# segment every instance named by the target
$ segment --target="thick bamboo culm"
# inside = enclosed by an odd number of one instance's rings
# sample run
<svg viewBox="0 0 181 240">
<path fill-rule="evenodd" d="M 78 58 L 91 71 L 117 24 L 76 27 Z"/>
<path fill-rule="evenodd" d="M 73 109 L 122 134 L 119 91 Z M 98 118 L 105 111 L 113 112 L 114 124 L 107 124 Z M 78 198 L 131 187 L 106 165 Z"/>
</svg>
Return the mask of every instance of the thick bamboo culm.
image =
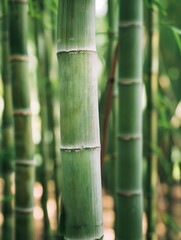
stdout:
<svg viewBox="0 0 181 240">
<path fill-rule="evenodd" d="M 118 138 L 118 155 L 116 179 L 116 221 L 115 225 L 116 239 L 123 240 L 142 240 L 142 103 L 142 31 L 142 0 L 120 0 L 119 13 L 119 94 L 119 121 L 118 125 L 119 129 Z"/>
<path fill-rule="evenodd" d="M 3 217 L 4 217 L 2 238 L 5 240 L 13 240 L 13 211 L 12 207 L 13 199 L 13 194 L 11 191 L 12 182 L 11 179 L 11 175 L 13 171 L 14 144 L 13 112 L 12 105 L 12 94 L 11 87 L 9 53 L 9 39 L 8 28 L 9 30 L 8 21 L 9 21 L 7 5 L 7 0 L 2 0 L 2 10 L 3 14 L 2 19 L 2 73 L 3 87 L 4 107 L 2 119 L 2 145 L 1 143 L 2 151 L 2 168 L 4 183 L 4 188 L 3 195 L 4 193 L 3 210 Z"/>
<path fill-rule="evenodd" d="M 147 47 L 148 51 L 147 60 L 147 80 L 146 84 L 147 94 L 147 155 L 147 179 L 146 183 L 147 183 L 146 187 L 147 209 L 146 207 L 148 225 L 147 232 L 147 240 L 155 240 L 158 238 L 156 234 L 157 214 L 157 184 L 158 180 L 157 165 L 157 156 L 154 147 L 157 146 L 157 111 L 156 106 L 157 100 L 158 78 L 159 59 L 158 57 L 159 43 L 158 20 L 158 8 L 154 7 L 151 0 L 149 2 L 152 7 L 148 8 L 147 13 L 147 30 L 148 38 Z"/>
<path fill-rule="evenodd" d="M 102 239 L 103 233 L 102 211 L 101 188 L 100 161 L 100 143 L 98 113 L 98 97 L 96 65 L 95 26 L 95 0 L 76 0 L 60 0 L 58 8 L 58 37 L 57 41 L 58 47 L 59 72 L 60 88 L 60 109 L 61 147 L 62 169 L 62 199 L 63 203 L 62 212 L 60 219 L 60 234 L 63 239 Z"/>
<path fill-rule="evenodd" d="M 34 240 L 33 212 L 34 202 L 33 196 L 34 176 L 34 167 L 33 152 L 34 152 L 32 140 L 31 115 L 29 86 L 28 81 L 28 65 L 27 46 L 28 24 L 28 2 L 24 1 L 18 1 L 10 0 L 9 3 L 10 25 L 10 54 L 12 81 L 13 108 L 14 118 L 15 140 L 15 185 L 16 189 L 15 200 L 15 240 Z"/>
</svg>

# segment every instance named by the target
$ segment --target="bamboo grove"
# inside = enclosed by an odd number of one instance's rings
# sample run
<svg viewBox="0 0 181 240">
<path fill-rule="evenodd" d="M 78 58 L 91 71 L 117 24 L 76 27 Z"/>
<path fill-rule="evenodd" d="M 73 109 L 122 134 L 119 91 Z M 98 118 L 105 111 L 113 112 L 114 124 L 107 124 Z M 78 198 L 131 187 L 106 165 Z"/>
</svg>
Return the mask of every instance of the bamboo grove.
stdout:
<svg viewBox="0 0 181 240">
<path fill-rule="evenodd" d="M 181 60 L 181 40 L 180 3 L 175 0 L 162 0 L 158 1 L 148 0 L 52 0 L 0 0 L 0 164 L 0 240 L 58 240 L 62 239 L 109 240 L 177 240 L 181 238 L 181 80 L 180 64 Z"/>
</svg>

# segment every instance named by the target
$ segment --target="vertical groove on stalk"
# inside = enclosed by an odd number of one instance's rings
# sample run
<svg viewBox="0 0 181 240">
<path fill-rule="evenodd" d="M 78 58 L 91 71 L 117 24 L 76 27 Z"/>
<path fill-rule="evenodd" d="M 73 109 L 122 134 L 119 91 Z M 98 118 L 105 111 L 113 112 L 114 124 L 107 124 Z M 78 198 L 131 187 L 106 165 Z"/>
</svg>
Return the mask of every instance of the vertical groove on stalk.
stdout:
<svg viewBox="0 0 181 240">
<path fill-rule="evenodd" d="M 28 10 L 26 1 L 17 1 L 9 0 L 10 18 L 10 43 L 12 84 L 13 103 L 14 113 L 15 142 L 15 175 L 16 173 L 15 182 L 16 191 L 15 200 L 15 239 L 20 240 L 34 240 L 33 232 L 34 234 L 33 219 L 33 211 L 34 201 L 33 196 L 34 174 L 33 146 L 32 139 L 31 116 L 29 86 L 27 76 L 28 69 L 27 42 L 27 26 Z"/>
<path fill-rule="evenodd" d="M 94 0 L 86 1 L 88 0 L 59 0 L 58 17 L 58 40 L 57 38 L 58 51 L 60 88 L 61 140 L 62 176 L 62 197 L 63 203 L 62 212 L 60 220 L 60 235 L 65 239 L 100 239 L 103 234 L 102 212 L 101 189 L 100 162 L 100 145 L 98 115 L 98 96 L 96 66 L 95 25 L 95 4 Z"/>
<path fill-rule="evenodd" d="M 133 1 L 129 0 L 120 0 L 119 47 L 119 129 L 118 154 L 116 184 L 116 239 L 123 240 L 141 240 L 142 238 L 142 106 L 141 102 L 142 88 L 142 0 L 137 0 Z"/>
<path fill-rule="evenodd" d="M 14 144 L 14 137 L 13 120 L 12 97 L 10 73 L 10 69 L 9 56 L 10 52 L 9 45 L 9 34 L 8 23 L 9 19 L 8 15 L 7 0 L 2 0 L 2 10 L 3 14 L 2 19 L 2 73 L 3 87 L 4 107 L 2 119 L 2 151 L 3 155 L 2 162 L 2 169 L 4 181 L 5 184 L 3 194 L 4 192 L 3 213 L 4 218 L 3 227 L 3 234 L 2 236 L 4 240 L 13 240 L 13 220 L 12 201 L 13 197 L 11 190 L 11 175 L 13 171 Z"/>
<path fill-rule="evenodd" d="M 147 31 L 148 33 L 148 52 L 147 75 L 147 84 L 146 82 L 147 90 L 147 133 L 147 184 L 146 188 L 147 194 L 146 192 L 147 202 L 147 219 L 148 223 L 147 234 L 147 240 L 153 240 L 157 239 L 156 233 L 157 213 L 157 170 L 157 156 L 155 152 L 153 147 L 157 145 L 157 112 L 156 105 L 157 99 L 158 77 L 158 69 L 159 65 L 158 54 L 159 39 L 158 28 L 158 8 L 154 7 L 151 0 L 149 2 L 151 6 L 148 10 L 148 21 L 147 19 L 148 27 Z"/>
</svg>

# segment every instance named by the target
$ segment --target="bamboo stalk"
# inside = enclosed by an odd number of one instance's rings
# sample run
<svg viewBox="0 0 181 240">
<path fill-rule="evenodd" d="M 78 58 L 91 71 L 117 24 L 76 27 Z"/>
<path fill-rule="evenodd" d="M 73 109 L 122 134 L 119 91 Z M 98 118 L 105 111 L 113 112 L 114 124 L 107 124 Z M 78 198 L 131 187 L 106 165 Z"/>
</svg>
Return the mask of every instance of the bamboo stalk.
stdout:
<svg viewBox="0 0 181 240">
<path fill-rule="evenodd" d="M 49 239 L 51 239 L 51 234 L 50 223 L 48 215 L 47 207 L 48 195 L 48 177 L 49 155 L 49 151 L 48 144 L 46 140 L 46 134 L 48 131 L 48 114 L 47 109 L 46 88 L 46 76 L 45 55 L 45 49 L 44 32 L 43 28 L 42 19 L 40 20 L 36 20 L 36 18 L 34 22 L 35 34 L 35 39 L 36 47 L 38 62 L 38 80 L 37 78 L 38 86 L 38 92 L 40 105 L 41 127 L 41 141 L 40 145 L 41 153 L 43 160 L 43 162 L 41 172 L 41 179 L 43 187 L 43 193 L 41 201 L 44 214 L 44 238 Z M 39 5 L 39 11 L 43 10 Z"/>
<path fill-rule="evenodd" d="M 133 1 L 129 0 L 120 0 L 119 25 L 119 124 L 118 147 L 118 155 L 116 179 L 116 239 L 142 240 L 142 111 L 141 99 L 142 91 L 142 0 L 137 0 Z"/>
<path fill-rule="evenodd" d="M 108 131 L 109 119 L 109 115 L 111 110 L 113 93 L 113 87 L 115 80 L 115 73 L 117 60 L 118 50 L 118 45 L 117 45 L 114 52 L 110 74 L 109 78 L 107 82 L 107 93 L 105 105 L 105 108 L 103 122 L 103 132 L 101 148 L 101 168 L 103 171 L 103 163 L 106 152 L 107 139 Z"/>
<path fill-rule="evenodd" d="M 2 121 L 2 150 L 3 154 L 2 163 L 2 169 L 4 181 L 4 192 L 3 190 L 4 195 L 3 210 L 2 210 L 4 218 L 2 238 L 5 240 L 13 240 L 13 205 L 12 207 L 13 201 L 13 195 L 11 191 L 12 182 L 11 179 L 11 175 L 13 171 L 14 146 L 14 135 L 13 120 L 12 97 L 10 73 L 9 53 L 9 42 L 8 23 L 9 19 L 8 17 L 7 0 L 2 0 L 2 10 L 3 14 L 2 21 L 2 74 L 4 98 L 4 107 Z"/>
<path fill-rule="evenodd" d="M 34 174 L 33 146 L 32 139 L 31 116 L 30 104 L 29 87 L 27 76 L 28 68 L 27 43 L 27 18 L 28 16 L 27 1 L 21 1 L 9 0 L 10 20 L 10 41 L 11 65 L 13 97 L 13 102 L 15 137 L 15 165 L 16 163 L 15 172 L 15 185 L 16 189 L 15 202 L 15 239 L 22 240 L 34 240 L 33 211 L 34 201 L 33 196 Z"/>
<path fill-rule="evenodd" d="M 154 146 L 157 146 L 157 108 L 156 110 L 157 104 L 158 75 L 159 60 L 158 55 L 159 42 L 158 25 L 158 9 L 154 7 L 151 0 L 149 2 L 152 7 L 148 9 L 148 40 L 148 55 L 147 72 L 147 85 L 146 83 L 147 89 L 147 129 L 147 185 L 146 189 L 147 203 L 147 210 L 146 208 L 148 225 L 147 232 L 147 240 L 154 240 L 158 238 L 156 234 L 157 214 L 157 185 L 158 179 L 157 174 L 157 156 L 154 150 Z"/>
<path fill-rule="evenodd" d="M 59 74 L 60 86 L 61 145 L 62 169 L 62 193 L 63 207 L 61 216 L 60 233 L 63 239 L 101 239 L 103 234 L 102 212 L 101 191 L 100 160 L 100 145 L 99 134 L 98 111 L 98 94 L 97 85 L 96 62 L 95 29 L 95 4 L 94 0 L 89 1 L 83 0 L 74 1 L 70 0 L 60 0 L 58 10 L 58 37 L 57 41 L 58 47 Z"/>
</svg>

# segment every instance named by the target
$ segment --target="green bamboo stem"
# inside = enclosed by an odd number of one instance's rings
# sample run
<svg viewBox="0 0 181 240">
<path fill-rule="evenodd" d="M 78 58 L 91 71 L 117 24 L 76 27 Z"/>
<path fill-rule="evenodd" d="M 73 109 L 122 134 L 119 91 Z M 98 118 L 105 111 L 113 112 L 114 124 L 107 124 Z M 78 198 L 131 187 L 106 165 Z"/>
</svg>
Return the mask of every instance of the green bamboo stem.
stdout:
<svg viewBox="0 0 181 240">
<path fill-rule="evenodd" d="M 146 192 L 147 202 L 147 210 L 146 208 L 148 225 L 147 232 L 147 240 L 153 240 L 158 239 L 156 234 L 157 214 L 157 184 L 158 180 L 157 175 L 157 156 L 154 150 L 154 146 L 157 146 L 157 107 L 157 100 L 158 78 L 158 73 L 159 61 L 158 54 L 159 44 L 158 21 L 158 12 L 157 8 L 153 7 L 149 8 L 147 16 L 148 20 L 148 30 L 147 28 L 148 36 L 148 52 L 147 75 L 147 124 L 147 182 Z M 148 2 L 153 5 L 151 0 Z"/>
<path fill-rule="evenodd" d="M 33 232 L 34 234 L 33 219 L 33 211 L 34 201 L 33 196 L 34 174 L 33 146 L 32 139 L 31 116 L 29 86 L 27 77 L 28 67 L 27 44 L 27 18 L 28 16 L 27 1 L 21 1 L 9 0 L 10 20 L 10 41 L 11 65 L 13 97 L 13 102 L 15 137 L 15 162 L 16 166 L 15 171 L 16 176 L 15 181 L 16 192 L 15 197 L 15 239 L 22 240 L 34 240 Z"/>
<path fill-rule="evenodd" d="M 1 144 L 3 154 L 2 163 L 2 169 L 4 181 L 5 184 L 3 193 L 4 193 L 3 211 L 4 220 L 3 225 L 3 229 L 2 238 L 5 240 L 13 240 L 13 209 L 12 205 L 13 195 L 11 191 L 12 182 L 11 181 L 11 175 L 13 171 L 14 144 L 14 135 L 13 118 L 12 97 L 10 73 L 10 67 L 9 58 L 10 54 L 9 45 L 8 22 L 8 16 L 7 1 L 3 0 L 2 3 L 3 16 L 2 21 L 2 78 L 3 82 L 4 102 L 4 108 L 2 120 L 2 146 Z"/>
<path fill-rule="evenodd" d="M 47 106 L 48 126 L 49 133 L 50 131 L 52 135 L 52 140 L 50 143 L 50 157 L 52 158 L 54 166 L 53 169 L 53 175 L 55 186 L 55 192 L 56 208 L 56 212 L 57 224 L 59 220 L 59 203 L 60 187 L 58 175 L 59 166 L 58 161 L 58 156 L 56 148 L 57 143 L 55 133 L 55 120 L 54 111 L 53 96 L 52 83 L 50 78 L 51 60 L 52 41 L 52 36 L 51 31 L 47 30 L 44 35 L 45 43 L 45 68 L 46 74 L 45 72 L 46 80 L 46 92 Z"/>
<path fill-rule="evenodd" d="M 137 0 L 133 1 L 129 0 L 120 0 L 119 31 L 119 124 L 118 147 L 118 153 L 116 185 L 116 239 L 123 240 L 123 239 L 130 240 L 142 240 L 142 106 L 141 102 L 142 88 L 142 0 Z"/>
<path fill-rule="evenodd" d="M 50 225 L 47 208 L 48 194 L 48 176 L 49 156 L 49 152 L 48 143 L 46 140 L 46 134 L 48 131 L 48 114 L 47 109 L 46 88 L 46 75 L 45 54 L 45 46 L 44 35 L 42 19 L 40 20 L 36 20 L 36 18 L 34 22 L 35 32 L 35 39 L 36 47 L 38 62 L 38 92 L 40 104 L 41 127 L 41 141 L 40 145 L 43 161 L 41 179 L 43 187 L 43 193 L 41 201 L 44 214 L 44 238 L 46 239 L 50 239 L 51 237 Z"/>
<path fill-rule="evenodd" d="M 112 103 L 113 92 L 115 79 L 115 73 L 117 60 L 118 50 L 118 45 L 117 45 L 114 52 L 110 74 L 109 78 L 107 82 L 107 92 L 106 97 L 104 114 L 103 123 L 103 128 L 101 150 L 101 169 L 103 169 L 103 163 L 105 156 L 106 152 L 107 140 L 108 131 L 109 121 L 109 117 L 111 109 Z"/>
<path fill-rule="evenodd" d="M 94 0 L 89 1 L 85 0 L 79 0 L 75 1 L 69 0 L 60 0 L 58 10 L 58 37 L 57 41 L 58 47 L 59 72 L 60 88 L 61 144 L 62 172 L 62 197 L 63 205 L 60 220 L 60 228 L 59 232 L 63 239 L 101 239 L 103 235 L 102 211 L 101 190 L 100 161 L 100 145 L 99 134 L 98 111 L 98 92 L 97 85 L 96 62 L 95 29 L 95 4 Z"/>
</svg>

